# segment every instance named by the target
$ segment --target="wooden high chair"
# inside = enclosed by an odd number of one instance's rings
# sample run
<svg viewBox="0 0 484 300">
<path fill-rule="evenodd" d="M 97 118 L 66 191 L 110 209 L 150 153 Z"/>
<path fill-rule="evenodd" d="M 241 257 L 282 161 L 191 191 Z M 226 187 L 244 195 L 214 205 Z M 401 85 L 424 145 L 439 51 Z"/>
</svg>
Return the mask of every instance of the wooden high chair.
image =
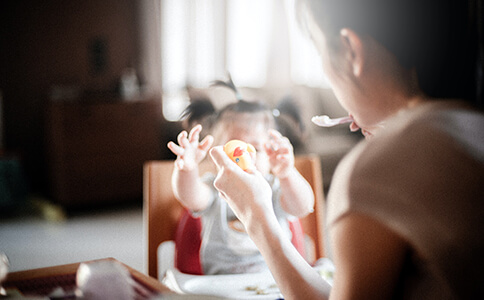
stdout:
<svg viewBox="0 0 484 300">
<path fill-rule="evenodd" d="M 149 161 L 144 164 L 143 185 L 143 196 L 144 200 L 143 211 L 144 236 L 147 247 L 147 271 L 149 276 L 158 278 L 158 262 L 157 251 L 158 247 L 162 242 L 174 239 L 178 222 L 184 210 L 184 209 L 174 197 L 171 184 L 171 178 L 174 165 L 174 160 L 166 160 L 164 161 Z M 296 156 L 295 165 L 299 172 L 304 176 L 311 186 L 313 190 L 315 198 L 314 212 L 302 219 L 301 222 L 304 232 L 310 242 L 305 244 L 312 247 L 305 252 L 310 256 L 305 258 L 311 263 L 324 256 L 323 241 L 324 223 L 324 204 L 323 187 L 321 167 L 319 157 L 312 155 Z M 209 166 L 199 168 L 201 173 L 210 168 Z"/>
</svg>

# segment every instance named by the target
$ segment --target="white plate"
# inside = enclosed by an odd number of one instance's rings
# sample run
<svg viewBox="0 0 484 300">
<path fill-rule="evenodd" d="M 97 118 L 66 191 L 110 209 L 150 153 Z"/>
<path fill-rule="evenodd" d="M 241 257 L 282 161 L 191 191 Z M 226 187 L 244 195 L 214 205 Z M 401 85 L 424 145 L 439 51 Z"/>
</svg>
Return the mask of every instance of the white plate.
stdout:
<svg viewBox="0 0 484 300">
<path fill-rule="evenodd" d="M 268 300 L 281 299 L 282 297 L 270 272 L 266 272 L 246 274 L 214 275 L 193 275 L 182 273 L 175 269 L 168 269 L 162 282 L 176 292 L 183 294 L 188 294 L 207 295 L 219 297 L 222 299 L 247 299 Z"/>
<path fill-rule="evenodd" d="M 267 300 L 284 299 L 275 283 L 273 276 L 269 271 L 258 273 L 241 274 L 219 275 L 194 275 L 183 273 L 174 268 L 169 268 L 161 281 L 183 298 L 183 295 L 192 296 L 197 295 L 200 300 L 216 299 L 247 300 L 255 299 L 256 300 Z M 326 281 L 331 285 L 334 272 L 334 266 L 330 260 L 326 258 L 321 258 L 316 263 L 314 268 L 322 277 Z"/>
</svg>

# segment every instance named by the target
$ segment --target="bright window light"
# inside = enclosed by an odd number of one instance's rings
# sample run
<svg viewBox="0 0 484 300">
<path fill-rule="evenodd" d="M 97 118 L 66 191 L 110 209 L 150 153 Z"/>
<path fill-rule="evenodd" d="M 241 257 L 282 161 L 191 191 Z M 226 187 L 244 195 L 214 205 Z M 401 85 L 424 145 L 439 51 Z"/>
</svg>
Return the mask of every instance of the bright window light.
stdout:
<svg viewBox="0 0 484 300">
<path fill-rule="evenodd" d="M 269 41 L 271 40 L 269 35 L 272 27 L 272 1 L 248 0 L 233 0 L 228 2 L 227 15 L 227 68 L 230 72 L 236 84 L 242 86 L 260 87 L 265 84 L 267 75 Z"/>
<path fill-rule="evenodd" d="M 163 96 L 162 108 L 163 114 L 166 120 L 173 122 L 179 121 L 182 113 L 189 104 L 190 102 L 188 94 L 185 90 L 180 90 L 176 91 L 164 91 Z"/>
<path fill-rule="evenodd" d="M 188 44 L 187 34 L 188 22 L 187 24 L 188 17 L 187 13 L 188 5 L 188 1 L 170 0 L 163 0 L 163 5 L 161 6 L 162 20 L 162 86 L 165 91 L 171 91 L 185 88 L 187 75 L 187 62 L 188 52 L 186 51 Z"/>
<path fill-rule="evenodd" d="M 290 45 L 290 62 L 291 78 L 293 83 L 315 87 L 329 87 L 328 82 L 323 72 L 321 59 L 313 43 L 307 36 L 302 33 L 296 20 L 294 6 L 294 0 L 285 1 L 287 19 L 289 31 Z"/>
<path fill-rule="evenodd" d="M 189 53 L 188 78 L 188 82 L 191 86 L 200 87 L 206 87 L 208 82 L 212 81 L 215 76 L 215 37 L 217 33 L 214 21 L 215 17 L 214 13 L 213 0 L 199 0 L 191 2 L 189 24 L 190 22 L 189 35 L 189 40 L 191 45 L 188 48 Z"/>
<path fill-rule="evenodd" d="M 321 62 L 316 50 L 311 41 L 301 33 L 296 22 L 294 7 L 294 0 L 183 0 L 161 0 L 162 68 L 163 111 L 166 119 L 176 122 L 189 101 L 186 90 L 188 86 L 207 89 L 213 80 L 226 78 L 226 71 L 230 73 L 236 85 L 240 87 L 264 87 L 268 81 L 268 76 L 274 76 L 268 68 L 272 65 L 281 66 L 280 70 L 291 73 L 278 78 L 290 78 L 293 84 L 317 87 L 328 87 L 321 68 Z M 274 47 L 269 44 L 274 40 L 270 34 L 283 26 L 288 26 L 288 39 L 289 57 L 286 48 Z M 285 5 L 286 17 L 276 14 L 280 5 Z"/>
</svg>

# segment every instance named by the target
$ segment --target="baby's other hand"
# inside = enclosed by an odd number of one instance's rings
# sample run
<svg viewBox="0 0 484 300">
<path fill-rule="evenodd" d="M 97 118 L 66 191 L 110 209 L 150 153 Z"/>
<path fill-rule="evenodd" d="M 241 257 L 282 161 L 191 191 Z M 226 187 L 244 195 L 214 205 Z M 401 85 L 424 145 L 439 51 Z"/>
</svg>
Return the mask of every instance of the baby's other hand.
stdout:
<svg viewBox="0 0 484 300">
<path fill-rule="evenodd" d="M 199 140 L 202 127 L 201 125 L 197 125 L 191 129 L 190 133 L 187 133 L 187 131 L 183 131 L 177 136 L 178 144 L 171 141 L 167 145 L 170 150 L 177 156 L 175 163 L 177 167 L 181 170 L 185 170 L 190 171 L 197 167 L 200 162 L 205 158 L 208 151 L 213 143 L 213 137 L 210 135 L 206 136 L 201 142 Z"/>
<path fill-rule="evenodd" d="M 269 134 L 271 138 L 269 142 L 264 145 L 265 150 L 269 158 L 269 160 L 273 174 L 279 178 L 284 178 L 290 174 L 290 172 L 294 167 L 294 162 L 295 160 L 293 151 L 293 147 L 288 138 L 281 135 L 282 134 L 275 130 L 269 130 Z"/>
</svg>

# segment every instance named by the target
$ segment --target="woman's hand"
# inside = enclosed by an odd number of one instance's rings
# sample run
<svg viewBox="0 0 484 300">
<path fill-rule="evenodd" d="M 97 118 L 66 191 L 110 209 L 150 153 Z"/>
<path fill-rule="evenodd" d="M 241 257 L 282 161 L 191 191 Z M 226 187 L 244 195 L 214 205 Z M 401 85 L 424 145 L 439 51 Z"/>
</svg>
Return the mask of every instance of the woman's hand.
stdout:
<svg viewBox="0 0 484 300">
<path fill-rule="evenodd" d="M 213 143 L 213 137 L 210 135 L 206 136 L 201 142 L 199 141 L 200 133 L 202 129 L 202 125 L 197 125 L 192 128 L 189 134 L 185 131 L 183 131 L 177 136 L 178 141 L 178 145 L 171 141 L 168 143 L 168 147 L 177 157 L 175 163 L 179 170 L 186 170 L 190 171 L 197 167 L 200 162 L 205 158 L 208 151 Z"/>
<path fill-rule="evenodd" d="M 260 172 L 254 168 L 244 171 L 231 160 L 224 152 L 222 146 L 212 148 L 210 152 L 212 158 L 218 169 L 218 173 L 214 183 L 215 187 L 233 210 L 239 219 L 244 225 L 248 231 L 254 220 L 265 216 L 263 214 L 273 214 L 272 199 L 272 191 L 269 185 Z"/>
<path fill-rule="evenodd" d="M 294 167 L 294 162 L 295 160 L 293 151 L 293 147 L 288 138 L 281 135 L 282 134 L 275 130 L 270 130 L 269 132 L 271 139 L 269 142 L 264 145 L 265 150 L 269 158 L 270 166 L 271 164 L 272 173 L 279 178 L 284 178 L 288 176 Z"/>
<path fill-rule="evenodd" d="M 286 299 L 326 299 L 330 288 L 328 284 L 324 282 L 320 275 L 316 272 L 311 267 L 297 251 L 282 230 L 273 211 L 272 204 L 272 191 L 269 185 L 260 172 L 253 169 L 245 172 L 232 161 L 223 151 L 222 146 L 211 148 L 210 154 L 219 171 L 214 184 L 224 198 L 244 225 L 249 235 L 256 245 L 263 256 L 281 291 Z"/>
</svg>

